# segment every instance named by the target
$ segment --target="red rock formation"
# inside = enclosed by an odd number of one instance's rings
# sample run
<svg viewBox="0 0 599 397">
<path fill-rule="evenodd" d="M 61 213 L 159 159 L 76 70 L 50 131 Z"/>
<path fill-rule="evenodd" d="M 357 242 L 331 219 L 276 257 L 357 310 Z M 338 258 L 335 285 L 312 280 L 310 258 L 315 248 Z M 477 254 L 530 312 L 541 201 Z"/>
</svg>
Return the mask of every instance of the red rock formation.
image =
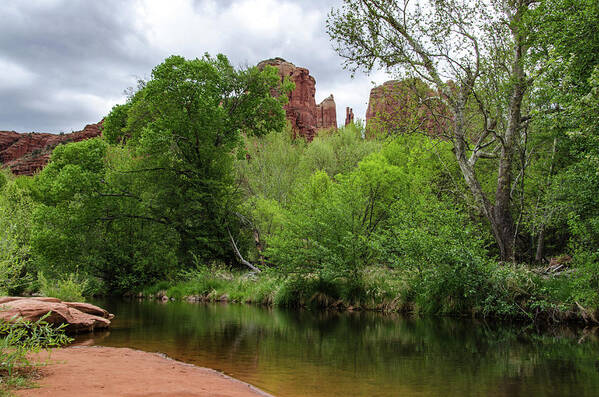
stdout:
<svg viewBox="0 0 599 397">
<path fill-rule="evenodd" d="M 72 142 L 76 142 L 99 136 L 101 133 L 101 121 L 100 123 L 87 125 L 83 130 L 67 134 L 31 133 L 17 133 L 13 131 L 0 131 L 0 164 L 4 167 L 9 167 L 14 174 L 21 175 L 32 175 L 37 171 L 44 167 L 48 162 L 52 151 L 57 145 Z"/>
<path fill-rule="evenodd" d="M 317 123 L 316 127 L 319 129 L 337 128 L 336 109 L 336 105 L 332 94 L 324 100 L 318 105 L 316 106 L 317 112 Z"/>
<path fill-rule="evenodd" d="M 20 318 L 27 321 L 35 322 L 48 313 L 51 314 L 43 320 L 51 324 L 67 324 L 66 330 L 69 332 L 88 332 L 97 329 L 104 329 L 110 326 L 110 320 L 115 317 L 102 308 L 90 304 L 74 302 L 63 302 L 56 298 L 46 298 L 0 297 L 0 304 L 5 309 L 0 312 L 0 319 L 7 321 L 15 321 Z"/>
<path fill-rule="evenodd" d="M 401 81 L 394 80 L 386 82 L 382 85 L 371 89 L 366 118 L 366 129 L 369 136 L 382 134 L 387 135 L 400 133 L 425 132 L 436 136 L 441 135 L 447 123 L 446 118 L 437 116 L 446 112 L 443 105 L 437 100 L 431 99 L 437 94 L 419 79 L 409 79 Z"/>
<path fill-rule="evenodd" d="M 346 111 L 345 126 L 347 126 L 352 123 L 354 122 L 354 118 L 353 109 L 349 107 L 346 107 Z"/>
<path fill-rule="evenodd" d="M 286 116 L 290 122 L 295 136 L 298 135 L 304 137 L 307 141 L 311 141 L 317 133 L 318 129 L 336 127 L 336 112 L 335 103 L 332 96 L 324 100 L 318 107 L 315 102 L 315 79 L 309 74 L 309 70 L 305 68 L 297 67 L 293 64 L 281 58 L 275 58 L 260 62 L 257 66 L 260 70 L 267 65 L 275 66 L 279 71 L 282 82 L 285 77 L 289 78 L 291 82 L 295 83 L 295 89 L 290 93 L 288 102 L 285 106 Z"/>
</svg>

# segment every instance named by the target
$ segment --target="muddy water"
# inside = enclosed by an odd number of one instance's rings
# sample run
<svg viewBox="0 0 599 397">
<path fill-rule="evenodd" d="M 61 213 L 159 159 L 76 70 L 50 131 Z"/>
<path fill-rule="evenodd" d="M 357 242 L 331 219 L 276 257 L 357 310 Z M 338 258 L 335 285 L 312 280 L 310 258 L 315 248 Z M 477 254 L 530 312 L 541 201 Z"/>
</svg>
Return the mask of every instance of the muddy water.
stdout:
<svg viewBox="0 0 599 397">
<path fill-rule="evenodd" d="M 530 327 L 500 325 L 461 319 L 418 319 L 369 313 L 341 313 L 279 310 L 246 305 L 215 305 L 175 303 L 105 301 L 97 302 L 116 315 L 111 331 L 78 337 L 77 343 L 130 347 L 152 352 L 162 352 L 178 360 L 220 370 L 280 397 L 365 396 L 599 396 L 599 340 L 592 332 L 578 328 L 564 328 L 540 331 Z"/>
</svg>

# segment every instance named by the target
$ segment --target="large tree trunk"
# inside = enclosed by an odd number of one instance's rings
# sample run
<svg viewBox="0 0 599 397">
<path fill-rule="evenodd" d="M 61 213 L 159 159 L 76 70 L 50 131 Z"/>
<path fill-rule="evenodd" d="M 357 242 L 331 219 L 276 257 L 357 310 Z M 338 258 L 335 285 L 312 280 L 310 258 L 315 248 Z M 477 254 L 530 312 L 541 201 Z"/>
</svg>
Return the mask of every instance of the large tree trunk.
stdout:
<svg viewBox="0 0 599 397">
<path fill-rule="evenodd" d="M 511 189 L 513 154 L 514 142 L 520 135 L 522 124 L 521 107 L 527 83 L 523 64 L 523 60 L 526 50 L 522 42 L 518 26 L 524 6 L 520 6 L 513 17 L 512 33 L 514 40 L 514 58 L 512 68 L 513 87 L 509 107 L 509 115 L 507 128 L 503 138 L 499 162 L 497 185 L 493 215 L 497 230 L 496 238 L 499 244 L 501 261 L 515 261 L 515 253 L 514 249 L 515 243 L 514 223 L 511 212 Z"/>
<path fill-rule="evenodd" d="M 469 87 L 463 87 L 463 91 L 461 96 L 453 107 L 454 119 L 454 150 L 459 165 L 466 182 L 480 210 L 490 223 L 496 243 L 499 249 L 501 261 L 515 261 L 515 228 L 511 210 L 511 189 L 514 143 L 520 133 L 522 122 L 521 107 L 527 84 L 522 61 L 526 49 L 522 44 L 522 39 L 519 35 L 517 23 L 523 10 L 519 10 L 513 17 L 515 22 L 513 29 L 514 45 L 514 60 L 512 68 L 513 85 L 506 130 L 500 140 L 501 148 L 499 155 L 499 164 L 495 200 L 492 205 L 484 193 L 476 175 L 474 167 L 476 159 L 475 153 L 470 160 L 466 159 L 468 148 L 466 143 L 465 106 Z"/>
<path fill-rule="evenodd" d="M 535 262 L 538 263 L 542 263 L 544 259 L 544 247 L 545 229 L 545 225 L 541 225 L 541 228 L 538 235 L 537 245 L 535 257 Z"/>
</svg>

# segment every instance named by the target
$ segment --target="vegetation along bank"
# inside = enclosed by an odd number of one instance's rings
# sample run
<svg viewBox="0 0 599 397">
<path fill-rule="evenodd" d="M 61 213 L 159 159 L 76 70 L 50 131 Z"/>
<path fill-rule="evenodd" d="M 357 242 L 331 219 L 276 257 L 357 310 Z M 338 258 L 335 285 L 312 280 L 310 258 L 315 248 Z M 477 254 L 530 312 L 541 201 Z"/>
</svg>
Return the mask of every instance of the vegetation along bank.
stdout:
<svg viewBox="0 0 599 397">
<path fill-rule="evenodd" d="M 56 146 L 46 167 L 35 175 L 14 177 L 6 168 L 0 176 L 0 289 L 11 296 L 38 292 L 69 300 L 94 295 L 154 294 L 164 289 L 168 297 L 196 297 L 286 305 L 338 306 L 449 315 L 471 315 L 503 318 L 596 321 L 599 304 L 599 120 L 599 45 L 593 33 L 599 10 L 596 3 L 547 0 L 534 5 L 521 1 L 488 14 L 452 8 L 440 2 L 426 32 L 402 29 L 402 7 L 374 9 L 354 0 L 329 15 L 328 32 L 351 69 L 368 69 L 380 64 L 403 73 L 399 82 L 393 84 L 383 106 L 374 106 L 365 126 L 359 120 L 339 129 L 320 130 L 310 143 L 286 124 L 284 105 L 295 85 L 272 66 L 235 69 L 223 55 L 189 60 L 174 55 L 155 67 L 150 78 L 134 89 L 125 104 L 115 106 L 102 123 L 102 136 Z M 367 25 L 402 37 L 397 47 L 384 45 L 394 40 L 373 40 Z M 453 32 L 466 32 L 476 25 L 471 34 L 452 37 Z M 458 10 L 464 18 L 451 17 Z"/>
</svg>

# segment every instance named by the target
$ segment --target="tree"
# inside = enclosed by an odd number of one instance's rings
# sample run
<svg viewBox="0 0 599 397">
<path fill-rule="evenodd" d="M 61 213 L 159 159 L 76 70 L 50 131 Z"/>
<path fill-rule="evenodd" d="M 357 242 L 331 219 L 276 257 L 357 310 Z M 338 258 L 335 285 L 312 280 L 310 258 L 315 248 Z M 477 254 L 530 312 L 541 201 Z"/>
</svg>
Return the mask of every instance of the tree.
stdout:
<svg viewBox="0 0 599 397">
<path fill-rule="evenodd" d="M 593 200 L 591 196 L 584 198 L 582 192 L 596 190 L 593 164 L 599 155 L 597 108 L 597 93 L 599 57 L 599 37 L 596 26 L 599 19 L 599 3 L 592 0 L 544 0 L 535 11 L 535 56 L 547 60 L 543 73 L 534 85 L 532 99 L 537 113 L 533 126 L 549 137 L 551 157 L 549 163 L 544 167 L 545 175 L 540 182 L 534 226 L 537 239 L 535 260 L 539 261 L 544 257 L 547 229 L 567 230 L 573 219 L 565 214 L 571 210 L 581 219 L 593 216 L 592 206 L 583 205 Z M 577 236 L 579 230 L 571 233 Z"/>
<path fill-rule="evenodd" d="M 146 202 L 124 195 L 131 188 L 130 179 L 123 179 L 112 170 L 120 168 L 132 156 L 122 149 L 111 147 L 102 139 L 96 138 L 76 143 L 58 146 L 53 152 L 50 163 L 34 179 L 31 188 L 35 204 L 32 220 L 31 242 L 33 261 L 39 269 L 54 278 L 70 273 L 76 273 L 101 279 L 109 291 L 129 291 L 134 288 L 164 279 L 177 267 L 177 257 L 173 249 L 178 243 L 178 235 L 167 225 L 155 222 Z"/>
<path fill-rule="evenodd" d="M 31 280 L 28 273 L 31 266 L 30 244 L 31 216 L 34 207 L 34 203 L 28 193 L 27 178 L 14 178 L 8 171 L 0 170 L 0 293 L 20 294 Z"/>
<path fill-rule="evenodd" d="M 235 240 L 240 226 L 235 214 L 239 199 L 234 181 L 233 166 L 233 154 L 242 143 L 242 135 L 263 135 L 271 131 L 281 131 L 286 124 L 282 106 L 287 95 L 271 95 L 277 91 L 287 92 L 291 87 L 287 81 L 282 84 L 275 68 L 235 70 L 224 55 L 213 57 L 206 55 L 202 59 L 188 60 L 174 55 L 153 69 L 151 79 L 124 105 L 116 106 L 106 119 L 103 132 L 110 142 L 123 144 L 133 155 L 127 166 L 116 171 L 122 178 L 133 178 L 138 182 L 129 184 L 129 188 L 121 193 L 121 197 L 144 202 L 149 213 L 147 218 L 174 229 L 179 237 L 178 255 L 183 263 L 193 259 L 234 261 L 234 255 L 243 262 Z"/>
<path fill-rule="evenodd" d="M 531 30 L 527 18 L 537 2 L 532 0 L 425 1 L 422 6 L 412 4 L 407 0 L 397 1 L 375 0 L 345 0 L 342 8 L 330 12 L 327 23 L 328 33 L 337 44 L 336 49 L 352 70 L 364 69 L 370 71 L 378 65 L 419 78 L 434 87 L 449 113 L 449 118 L 442 114 L 435 115 L 446 122 L 445 137 L 453 142 L 454 154 L 464 179 L 481 214 L 489 221 L 502 260 L 514 260 L 516 232 L 511 208 L 514 161 L 514 154 L 529 116 L 522 114 L 523 100 L 534 78 L 526 69 L 534 70 L 536 66 L 527 64 L 530 34 Z M 480 159 L 496 159 L 496 178 L 493 196 L 484 191 L 477 173 L 477 164 Z"/>
</svg>

